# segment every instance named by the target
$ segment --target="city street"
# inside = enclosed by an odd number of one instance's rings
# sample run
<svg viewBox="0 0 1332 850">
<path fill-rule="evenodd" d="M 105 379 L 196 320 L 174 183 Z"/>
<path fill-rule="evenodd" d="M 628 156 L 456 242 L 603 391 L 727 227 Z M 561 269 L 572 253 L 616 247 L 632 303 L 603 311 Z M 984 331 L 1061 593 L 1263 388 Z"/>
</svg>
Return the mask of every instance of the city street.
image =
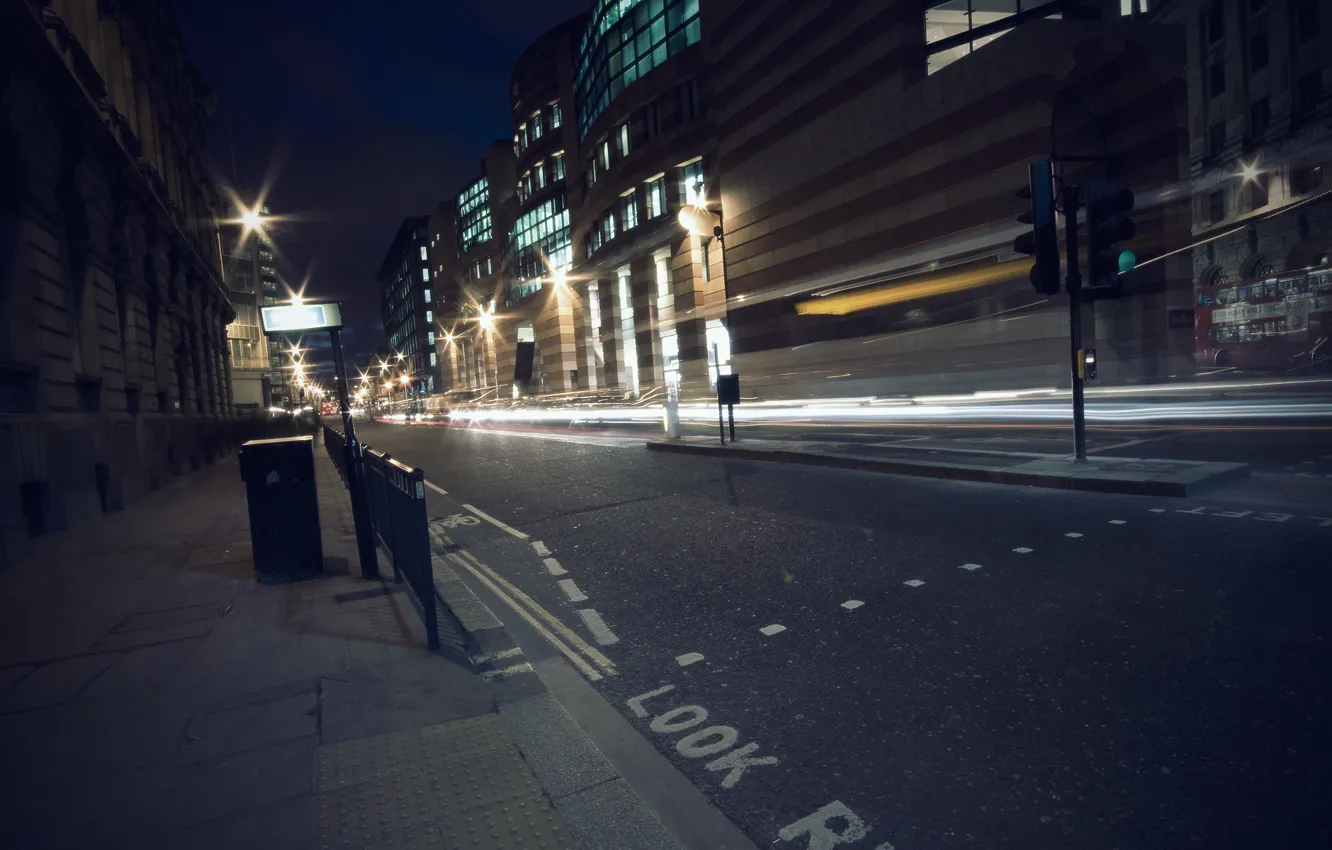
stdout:
<svg viewBox="0 0 1332 850">
<path fill-rule="evenodd" d="M 1160 440 L 1213 458 L 1247 445 L 1262 469 L 1203 498 L 1173 500 L 983 485 L 647 452 L 633 432 L 541 429 L 525 433 L 361 423 L 363 441 L 427 472 L 431 513 L 455 547 L 456 571 L 510 628 L 531 659 L 561 652 L 540 634 L 553 633 L 596 688 L 760 846 L 916 850 L 951 847 L 1205 847 L 1304 846 L 1329 833 L 1328 726 L 1332 579 L 1325 567 L 1332 538 L 1331 463 L 1324 432 L 1235 431 Z M 1028 432 L 1021 439 L 1056 440 L 1056 433 Z M 1093 448 L 1112 444 L 1105 434 L 1093 432 Z"/>
</svg>

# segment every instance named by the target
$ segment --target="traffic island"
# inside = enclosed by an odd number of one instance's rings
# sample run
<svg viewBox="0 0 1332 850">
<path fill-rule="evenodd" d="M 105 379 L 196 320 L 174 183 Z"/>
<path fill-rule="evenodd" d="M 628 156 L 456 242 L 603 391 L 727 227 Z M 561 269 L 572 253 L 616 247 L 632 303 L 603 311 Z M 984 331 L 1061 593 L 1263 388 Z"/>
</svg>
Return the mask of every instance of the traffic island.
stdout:
<svg viewBox="0 0 1332 850">
<path fill-rule="evenodd" d="M 722 445 L 712 437 L 688 437 L 672 440 L 649 440 L 646 445 L 649 451 L 684 453 L 736 459 L 779 462 L 913 476 L 1080 491 L 1184 498 L 1207 487 L 1249 475 L 1249 465 L 1237 463 L 1112 457 L 1091 457 L 1079 464 L 1068 457 L 964 453 L 939 450 L 922 459 L 919 452 L 879 445 L 852 445 L 836 442 L 750 440 Z"/>
</svg>

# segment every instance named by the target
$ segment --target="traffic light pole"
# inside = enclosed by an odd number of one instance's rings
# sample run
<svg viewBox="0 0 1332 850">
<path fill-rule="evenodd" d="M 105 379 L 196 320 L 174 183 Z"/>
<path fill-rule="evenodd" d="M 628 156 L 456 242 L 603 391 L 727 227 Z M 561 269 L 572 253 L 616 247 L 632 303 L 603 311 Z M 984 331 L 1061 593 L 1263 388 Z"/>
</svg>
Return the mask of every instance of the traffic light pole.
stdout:
<svg viewBox="0 0 1332 850">
<path fill-rule="evenodd" d="M 1063 212 L 1065 219 L 1066 253 L 1067 260 L 1066 285 L 1069 303 L 1074 440 L 1076 462 L 1086 462 L 1085 412 L 1081 318 L 1082 286 L 1078 255 L 1078 187 L 1066 186 L 1063 191 Z"/>
<path fill-rule="evenodd" d="M 362 448 L 356 438 L 351 411 L 348 379 L 339 329 L 330 329 L 330 334 L 335 363 L 337 394 L 344 427 L 346 483 L 350 496 L 353 521 L 362 577 L 367 580 L 379 578 L 378 559 L 370 518 L 370 511 L 363 464 Z"/>
</svg>

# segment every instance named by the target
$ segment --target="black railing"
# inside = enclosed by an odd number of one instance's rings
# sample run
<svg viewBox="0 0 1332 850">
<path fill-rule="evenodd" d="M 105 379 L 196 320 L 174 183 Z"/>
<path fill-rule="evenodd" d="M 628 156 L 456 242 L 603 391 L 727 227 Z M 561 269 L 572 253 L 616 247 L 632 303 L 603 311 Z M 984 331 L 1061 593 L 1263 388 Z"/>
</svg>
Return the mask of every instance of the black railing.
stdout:
<svg viewBox="0 0 1332 850">
<path fill-rule="evenodd" d="M 423 471 L 400 463 L 389 456 L 363 447 L 364 482 L 367 490 L 371 524 L 376 540 L 388 553 L 393 566 L 395 582 L 406 582 L 426 628 L 428 645 L 431 650 L 439 648 L 437 602 L 434 581 Z M 326 425 L 323 429 L 325 448 L 345 484 L 349 481 L 346 468 L 345 439 L 342 433 Z"/>
</svg>

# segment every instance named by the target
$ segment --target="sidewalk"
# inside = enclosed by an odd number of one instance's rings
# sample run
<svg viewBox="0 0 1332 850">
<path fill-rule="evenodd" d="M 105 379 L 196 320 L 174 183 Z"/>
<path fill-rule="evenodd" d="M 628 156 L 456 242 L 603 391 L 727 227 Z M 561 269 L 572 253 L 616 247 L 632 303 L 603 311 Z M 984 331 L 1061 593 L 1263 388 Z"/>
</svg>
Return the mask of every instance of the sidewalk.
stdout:
<svg viewBox="0 0 1332 850">
<path fill-rule="evenodd" d="M 12 848 L 101 847 L 184 848 L 574 847 L 573 838 L 500 714 L 492 688 L 467 666 L 427 651 L 419 616 L 384 564 L 385 583 L 360 580 L 346 494 L 320 444 L 315 448 L 327 575 L 297 584 L 264 587 L 254 580 L 243 486 L 233 457 L 175 482 L 125 510 L 72 532 L 36 539 L 29 559 L 0 574 L 0 746 L 7 780 L 0 814 Z"/>
<path fill-rule="evenodd" d="M 926 452 L 890 444 L 744 439 L 722 445 L 717 437 L 689 436 L 673 439 L 647 440 L 646 448 L 655 451 L 698 454 L 735 459 L 771 461 L 925 477 L 1082 491 L 1174 497 L 1193 496 L 1202 488 L 1249 475 L 1247 464 L 1180 460 L 1094 456 L 1077 465 L 1069 457 L 1010 452 L 939 449 Z"/>
</svg>

